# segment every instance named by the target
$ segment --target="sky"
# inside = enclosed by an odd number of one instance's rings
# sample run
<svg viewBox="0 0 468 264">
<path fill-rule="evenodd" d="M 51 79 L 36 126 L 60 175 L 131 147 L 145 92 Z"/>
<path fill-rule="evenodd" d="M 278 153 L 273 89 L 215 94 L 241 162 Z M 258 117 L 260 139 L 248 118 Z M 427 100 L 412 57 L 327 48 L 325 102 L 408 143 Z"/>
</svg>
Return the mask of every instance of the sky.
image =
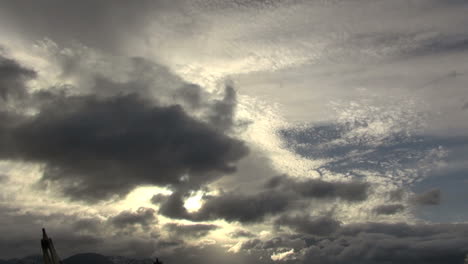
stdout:
<svg viewBox="0 0 468 264">
<path fill-rule="evenodd" d="M 166 0 L 116 1 L 5 0 L 0 2 L 0 259 L 6 259 L 38 254 L 42 226 L 46 228 L 62 258 L 84 252 L 141 258 L 158 257 L 167 263 L 265 263 L 462 264 L 468 252 L 468 31 L 467 0 Z"/>
</svg>

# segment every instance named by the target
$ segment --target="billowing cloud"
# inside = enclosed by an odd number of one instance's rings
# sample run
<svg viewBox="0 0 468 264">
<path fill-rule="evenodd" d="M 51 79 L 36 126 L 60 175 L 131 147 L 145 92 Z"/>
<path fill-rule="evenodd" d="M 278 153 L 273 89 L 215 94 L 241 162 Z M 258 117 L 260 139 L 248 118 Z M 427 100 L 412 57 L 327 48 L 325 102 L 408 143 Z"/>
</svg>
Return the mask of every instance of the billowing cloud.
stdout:
<svg viewBox="0 0 468 264">
<path fill-rule="evenodd" d="M 17 158 L 47 163 L 42 181 L 58 182 L 68 196 L 83 200 L 104 199 L 116 195 L 124 195 L 138 185 L 148 184 L 165 185 L 183 185 L 186 180 L 194 186 L 207 182 L 223 173 L 233 172 L 235 168 L 233 164 L 247 153 L 247 149 L 240 141 L 224 136 L 203 123 L 190 118 L 179 106 L 162 107 L 156 106 L 135 95 L 129 95 L 103 99 L 90 96 L 67 97 L 47 106 L 38 114 L 24 122 L 13 130 Z"/>
<path fill-rule="evenodd" d="M 42 100 L 35 115 L 23 115 L 12 112 L 1 112 L 2 122 L 0 133 L 2 149 L 0 155 L 4 159 L 15 159 L 46 164 L 41 183 L 60 186 L 61 191 L 72 199 L 91 201 L 123 196 L 137 186 L 147 184 L 166 186 L 178 186 L 185 185 L 189 188 L 196 188 L 222 175 L 234 172 L 236 162 L 247 154 L 248 150 L 245 144 L 224 134 L 205 122 L 199 121 L 189 116 L 180 105 L 161 106 L 135 93 L 101 96 L 93 95 L 69 95 L 62 93 L 39 92 L 30 94 L 34 101 Z M 5 97 L 14 90 L 23 89 L 22 93 L 26 92 L 23 87 L 10 86 L 10 84 L 22 84 L 24 77 L 34 77 L 33 72 L 22 68 L 13 61 L 5 59 L 4 68 L 0 77 L 3 83 L 9 87 L 5 92 Z M 229 88 L 227 97 L 234 96 Z"/>
</svg>

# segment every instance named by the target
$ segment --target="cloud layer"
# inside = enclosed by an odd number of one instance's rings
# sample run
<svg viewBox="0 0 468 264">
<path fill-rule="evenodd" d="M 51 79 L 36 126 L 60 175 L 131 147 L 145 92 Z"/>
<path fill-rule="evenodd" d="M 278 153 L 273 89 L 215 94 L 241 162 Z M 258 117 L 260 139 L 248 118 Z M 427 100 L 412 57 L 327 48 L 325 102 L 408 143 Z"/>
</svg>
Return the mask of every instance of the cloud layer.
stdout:
<svg viewBox="0 0 468 264">
<path fill-rule="evenodd" d="M 21 257 L 38 252 L 39 229 L 46 226 L 62 257 L 81 252 L 143 257 L 157 256 L 167 263 L 364 263 L 373 264 L 396 263 L 462 263 L 468 250 L 465 202 L 468 149 L 467 118 L 468 34 L 467 1 L 380 1 L 360 0 L 340 1 L 265 0 L 83 1 L 68 3 L 56 0 L 35 2 L 18 0 L 0 2 L 0 233 L 0 258 Z"/>
</svg>

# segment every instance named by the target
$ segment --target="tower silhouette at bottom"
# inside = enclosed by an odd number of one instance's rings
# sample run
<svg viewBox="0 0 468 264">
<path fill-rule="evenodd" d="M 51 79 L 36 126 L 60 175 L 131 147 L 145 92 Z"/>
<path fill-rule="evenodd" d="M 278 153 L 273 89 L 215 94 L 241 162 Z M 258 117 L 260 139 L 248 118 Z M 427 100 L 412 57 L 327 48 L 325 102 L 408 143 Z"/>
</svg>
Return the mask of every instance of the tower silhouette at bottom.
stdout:
<svg viewBox="0 0 468 264">
<path fill-rule="evenodd" d="M 43 256 L 44 264 L 62 264 L 62 262 L 58 256 L 58 255 L 53 244 L 53 243 L 52 239 L 48 237 L 44 228 L 42 229 L 43 237 L 41 240 L 41 244 Z"/>
</svg>

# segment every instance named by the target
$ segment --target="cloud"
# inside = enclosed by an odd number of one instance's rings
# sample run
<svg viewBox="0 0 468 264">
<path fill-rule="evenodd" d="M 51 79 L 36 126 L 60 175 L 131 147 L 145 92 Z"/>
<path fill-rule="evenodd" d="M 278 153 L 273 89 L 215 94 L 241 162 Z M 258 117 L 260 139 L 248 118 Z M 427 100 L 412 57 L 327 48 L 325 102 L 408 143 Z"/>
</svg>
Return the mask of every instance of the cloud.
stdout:
<svg viewBox="0 0 468 264">
<path fill-rule="evenodd" d="M 169 217 L 189 219 L 193 221 L 201 221 L 223 219 L 229 222 L 253 223 L 262 221 L 267 216 L 275 215 L 290 210 L 296 209 L 302 199 L 342 199 L 349 202 L 360 202 L 366 199 L 369 186 L 367 183 L 357 182 L 328 182 L 320 180 L 297 180 L 286 176 L 272 177 L 266 184 L 263 189 L 259 189 L 257 193 L 253 194 L 243 194 L 235 191 L 222 193 L 216 196 L 208 196 L 204 197 L 203 204 L 199 210 L 193 213 L 189 213 L 184 207 L 183 199 L 186 195 L 182 193 L 174 193 L 162 203 L 159 213 Z M 155 201 L 160 202 L 158 197 Z"/>
<path fill-rule="evenodd" d="M 26 82 L 33 79 L 37 76 L 36 72 L 21 65 L 15 60 L 4 57 L 0 54 L 0 98 L 3 104 L 11 100 L 16 100 L 24 97 L 28 95 L 27 87 L 26 86 Z"/>
<path fill-rule="evenodd" d="M 304 262 L 318 261 L 324 263 L 377 263 L 461 263 L 468 249 L 465 244 L 467 240 L 464 235 L 467 230 L 467 226 L 454 224 L 432 225 L 382 224 L 374 224 L 370 223 L 351 227 L 354 231 L 347 234 L 346 231 L 347 227 L 343 227 L 343 234 L 327 241 L 323 240 L 303 250 Z"/>
<path fill-rule="evenodd" d="M 136 187 L 142 185 L 169 186 L 173 188 L 195 189 L 224 175 L 236 172 L 236 163 L 250 152 L 244 142 L 224 134 L 224 130 L 232 125 L 235 105 L 235 91 L 227 86 L 225 98 L 211 104 L 198 86 L 188 84 L 161 66 L 136 58 L 131 59 L 130 80 L 119 82 L 96 73 L 93 86 L 87 91 L 71 85 L 62 87 L 28 91 L 25 82 L 36 77 L 36 73 L 22 66 L 14 60 L 0 57 L 0 92 L 2 98 L 28 107 L 22 108 L 0 108 L 0 159 L 31 162 L 45 165 L 40 185 L 55 188 L 71 199 L 89 202 L 123 197 Z M 185 101 L 174 93 L 179 88 L 203 96 L 204 110 L 210 112 L 210 117 L 190 115 L 175 101 Z M 161 92 L 162 102 L 151 96 L 149 90 L 156 88 Z M 166 100 L 171 94 L 175 96 L 172 103 Z M 158 80 L 163 82 L 152 86 Z M 162 87 L 165 83 L 172 87 Z"/>
<path fill-rule="evenodd" d="M 124 36 L 143 32 L 142 31 L 141 25 L 149 22 L 150 15 L 158 11 L 163 8 L 168 11 L 173 7 L 177 6 L 174 1 L 169 2 L 167 1 L 144 1 L 137 3 L 132 3 L 125 1 L 119 1 L 115 2 L 106 0 L 98 3 L 86 0 L 78 3 L 66 4 L 60 1 L 54 0 L 49 0 L 43 4 L 33 3 L 26 1 L 7 2 L 2 4 L 2 22 L 18 31 L 24 32 L 23 37 L 35 40 L 47 37 L 62 44 L 70 44 L 78 41 L 88 46 L 100 49 L 106 51 L 111 51 L 115 52 L 121 48 L 120 44 L 125 41 Z M 120 18 L 125 17 L 125 22 Z M 76 14 L 78 9 L 80 14 Z"/>
<path fill-rule="evenodd" d="M 308 215 L 300 215 L 292 216 L 284 215 L 275 220 L 275 224 L 279 226 L 287 226 L 299 233 L 315 235 L 322 236 L 326 236 L 331 234 L 338 230 L 341 224 L 340 222 L 336 220 L 329 216 L 322 216 L 314 218 Z"/>
<path fill-rule="evenodd" d="M 249 150 L 242 142 L 219 133 L 208 125 L 189 117 L 180 106 L 157 106 L 135 94 L 102 98 L 94 96 L 75 96 L 57 97 L 49 104 L 41 108 L 39 114 L 26 118 L 23 122 L 3 133 L 9 133 L 10 149 L 3 149 L 0 154 L 4 158 L 46 163 L 42 183 L 59 185 L 63 192 L 72 199 L 89 201 L 105 199 L 126 194 L 136 186 L 145 184 L 164 185 L 188 185 L 195 188 L 216 178 L 221 174 L 235 171 L 234 163 L 247 154 Z"/>
<path fill-rule="evenodd" d="M 410 198 L 411 202 L 412 202 L 418 205 L 436 205 L 440 204 L 441 196 L 441 191 L 438 189 L 433 189 L 422 193 L 416 194 Z"/>
<path fill-rule="evenodd" d="M 229 236 L 232 238 L 236 238 L 234 239 L 244 237 L 248 238 L 256 236 L 254 234 L 248 231 L 244 230 L 236 230 L 236 231 L 229 233 Z"/>
<path fill-rule="evenodd" d="M 291 197 L 287 194 L 268 192 L 263 192 L 256 195 L 244 195 L 236 193 L 228 193 L 218 196 L 206 197 L 202 206 L 199 210 L 193 213 L 188 213 L 183 204 L 183 194 L 177 193 L 172 194 L 168 200 L 163 203 L 159 211 L 163 215 L 173 218 L 178 218 L 189 219 L 193 221 L 201 221 L 223 219 L 230 222 L 237 221 L 245 223 L 259 222 L 267 215 L 271 215 L 286 210 L 291 201 Z"/>
<path fill-rule="evenodd" d="M 384 204 L 382 205 L 376 206 L 373 210 L 376 214 L 383 215 L 390 215 L 395 214 L 404 210 L 405 208 L 405 206 L 401 204 Z"/>
<path fill-rule="evenodd" d="M 161 194 L 155 194 L 157 195 L 153 195 L 150 201 L 151 201 L 152 204 L 159 204 L 165 202 L 169 197 L 169 195 Z"/>
<path fill-rule="evenodd" d="M 240 252 L 262 255 L 266 257 L 293 249 L 294 254 L 288 254 L 288 259 L 296 259 L 298 263 L 326 263 L 330 264 L 353 263 L 378 264 L 391 263 L 431 263 L 435 264 L 452 263 L 462 263 L 468 249 L 466 234 L 468 230 L 468 224 L 425 224 L 411 225 L 404 223 L 360 223 L 356 224 L 342 225 L 332 234 L 325 237 L 304 234 L 284 235 L 266 240 L 254 239 L 244 242 L 240 247 Z"/>
<path fill-rule="evenodd" d="M 197 224 L 187 225 L 172 223 L 168 223 L 170 224 L 166 224 L 162 227 L 171 235 L 177 237 L 200 238 L 206 236 L 211 231 L 218 229 L 219 227 L 215 225 L 209 224 Z"/>
<path fill-rule="evenodd" d="M 234 116 L 235 108 L 237 104 L 236 97 L 236 93 L 233 87 L 228 83 L 225 88 L 225 94 L 223 99 L 216 102 L 212 105 L 212 113 L 209 114 L 208 117 L 209 122 L 219 129 L 223 130 L 229 130 L 234 124 Z"/>
<path fill-rule="evenodd" d="M 374 175 L 384 178 L 400 179 L 410 184 L 427 175 L 429 170 L 435 167 L 437 163 L 445 158 L 444 150 L 450 143 L 451 138 L 439 138 L 418 134 L 417 129 L 421 122 L 419 114 L 415 114 L 398 108 L 388 110 L 383 107 L 377 107 L 367 110 L 368 106 L 356 104 L 351 109 L 343 110 L 345 115 L 347 111 L 365 112 L 355 117 L 348 117 L 336 122 L 281 130 L 280 132 L 286 143 L 293 151 L 306 158 L 325 160 L 316 170 L 322 174 L 337 174 L 350 175 L 356 178 L 362 178 L 370 175 Z"/>
<path fill-rule="evenodd" d="M 279 176 L 271 179 L 266 186 L 274 189 L 278 189 L 278 191 L 293 191 L 304 197 L 311 198 L 318 198 L 323 199 L 328 198 L 332 199 L 336 198 L 340 198 L 347 201 L 354 202 L 367 200 L 368 192 L 370 186 L 368 183 L 356 181 L 348 182 L 328 182 L 323 180 L 313 179 L 309 179 L 303 180 L 299 179 L 295 180 L 291 178 L 283 176 Z"/>
<path fill-rule="evenodd" d="M 115 227 L 120 228 L 125 228 L 131 226 L 140 225 L 143 229 L 148 229 L 149 226 L 157 223 L 157 219 L 155 215 L 155 209 L 141 207 L 134 212 L 130 211 L 123 211 L 117 215 L 110 218 L 109 220 Z"/>
<path fill-rule="evenodd" d="M 233 193 L 225 194 L 220 196 L 208 198 L 200 209 L 193 215 L 193 219 L 200 220 L 208 220 L 223 219 L 230 222 L 233 221 L 237 221 L 245 223 L 262 221 L 266 215 L 270 215 L 277 214 L 288 209 L 292 201 L 292 196 L 288 194 L 271 192 L 260 192 L 259 194 L 251 195 L 245 195 Z"/>
<path fill-rule="evenodd" d="M 294 249 L 291 249 L 291 250 L 283 252 L 276 253 L 271 256 L 271 259 L 274 261 L 284 261 L 289 259 L 291 257 L 289 256 L 294 256 Z"/>
</svg>

